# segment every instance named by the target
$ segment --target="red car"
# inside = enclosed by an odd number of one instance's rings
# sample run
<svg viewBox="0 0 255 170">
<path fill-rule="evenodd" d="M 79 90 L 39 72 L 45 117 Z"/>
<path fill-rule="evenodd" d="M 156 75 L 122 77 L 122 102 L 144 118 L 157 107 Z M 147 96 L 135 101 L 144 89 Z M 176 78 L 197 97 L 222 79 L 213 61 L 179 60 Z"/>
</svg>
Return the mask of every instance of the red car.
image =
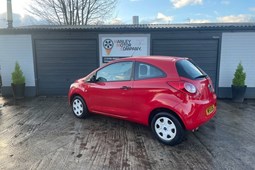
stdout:
<svg viewBox="0 0 255 170">
<path fill-rule="evenodd" d="M 96 113 L 127 120 L 150 126 L 157 139 L 165 144 L 174 145 L 181 142 L 186 130 L 194 130 L 204 123 L 210 120 L 216 114 L 216 97 L 212 83 L 208 75 L 191 60 L 187 58 L 170 57 L 160 56 L 148 56 L 146 57 L 131 57 L 113 61 L 95 70 L 87 76 L 76 81 L 71 85 L 68 97 L 74 115 L 79 118 L 85 118 L 92 113 Z"/>
</svg>

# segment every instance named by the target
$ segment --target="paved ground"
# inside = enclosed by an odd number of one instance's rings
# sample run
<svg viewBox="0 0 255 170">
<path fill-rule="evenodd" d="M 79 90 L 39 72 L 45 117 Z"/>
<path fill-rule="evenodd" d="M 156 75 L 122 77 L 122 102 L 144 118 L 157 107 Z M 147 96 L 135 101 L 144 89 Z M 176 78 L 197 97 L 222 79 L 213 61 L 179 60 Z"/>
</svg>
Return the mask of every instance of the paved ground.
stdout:
<svg viewBox="0 0 255 170">
<path fill-rule="evenodd" d="M 111 169 L 220 169 L 255 169 L 255 101 L 249 101 L 244 104 L 233 104 L 229 101 L 218 101 L 218 112 L 215 118 L 194 133 L 188 131 L 186 140 L 181 144 L 174 147 L 166 146 L 156 141 L 148 128 L 137 124 L 98 115 L 93 116 L 86 120 L 79 120 L 73 116 L 67 104 L 67 98 L 47 98 L 40 97 L 17 102 L 15 106 L 10 102 L 0 109 L 0 169 Z"/>
</svg>

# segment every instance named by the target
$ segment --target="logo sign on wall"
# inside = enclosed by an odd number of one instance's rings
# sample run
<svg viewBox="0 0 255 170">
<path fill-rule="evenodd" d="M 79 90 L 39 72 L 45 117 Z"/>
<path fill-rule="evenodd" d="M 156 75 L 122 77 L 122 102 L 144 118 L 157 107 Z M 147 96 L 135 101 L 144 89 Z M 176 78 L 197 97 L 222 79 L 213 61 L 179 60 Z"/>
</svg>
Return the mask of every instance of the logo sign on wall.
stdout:
<svg viewBox="0 0 255 170">
<path fill-rule="evenodd" d="M 100 65 L 116 59 L 127 57 L 138 56 L 146 56 L 150 54 L 150 35 L 148 34 L 100 34 L 99 37 Z"/>
</svg>

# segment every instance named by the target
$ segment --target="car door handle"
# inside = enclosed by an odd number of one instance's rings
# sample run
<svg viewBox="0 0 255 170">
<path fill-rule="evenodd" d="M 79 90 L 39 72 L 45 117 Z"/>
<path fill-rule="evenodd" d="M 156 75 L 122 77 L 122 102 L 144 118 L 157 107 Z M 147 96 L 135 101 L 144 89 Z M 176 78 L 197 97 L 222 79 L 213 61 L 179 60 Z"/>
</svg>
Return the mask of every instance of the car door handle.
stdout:
<svg viewBox="0 0 255 170">
<path fill-rule="evenodd" d="M 123 86 L 119 89 L 126 90 L 131 89 L 131 87 L 127 86 Z"/>
</svg>

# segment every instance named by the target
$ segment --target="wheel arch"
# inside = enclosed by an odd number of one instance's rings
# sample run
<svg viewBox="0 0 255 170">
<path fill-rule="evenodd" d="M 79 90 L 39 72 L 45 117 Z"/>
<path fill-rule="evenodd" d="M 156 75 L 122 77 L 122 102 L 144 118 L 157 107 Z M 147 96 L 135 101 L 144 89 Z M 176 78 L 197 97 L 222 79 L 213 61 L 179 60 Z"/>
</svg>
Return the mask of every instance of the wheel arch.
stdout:
<svg viewBox="0 0 255 170">
<path fill-rule="evenodd" d="M 173 115 L 174 116 L 178 119 L 184 129 L 186 129 L 186 127 L 183 121 L 179 115 L 175 112 L 169 109 L 165 108 L 157 108 L 151 111 L 149 116 L 148 123 L 150 125 L 152 120 L 155 115 L 161 112 L 166 112 Z"/>
<path fill-rule="evenodd" d="M 73 93 L 70 97 L 69 103 L 71 104 L 73 99 L 74 99 L 75 96 L 78 96 L 82 98 L 86 105 L 87 103 L 83 96 L 78 93 Z"/>
</svg>

